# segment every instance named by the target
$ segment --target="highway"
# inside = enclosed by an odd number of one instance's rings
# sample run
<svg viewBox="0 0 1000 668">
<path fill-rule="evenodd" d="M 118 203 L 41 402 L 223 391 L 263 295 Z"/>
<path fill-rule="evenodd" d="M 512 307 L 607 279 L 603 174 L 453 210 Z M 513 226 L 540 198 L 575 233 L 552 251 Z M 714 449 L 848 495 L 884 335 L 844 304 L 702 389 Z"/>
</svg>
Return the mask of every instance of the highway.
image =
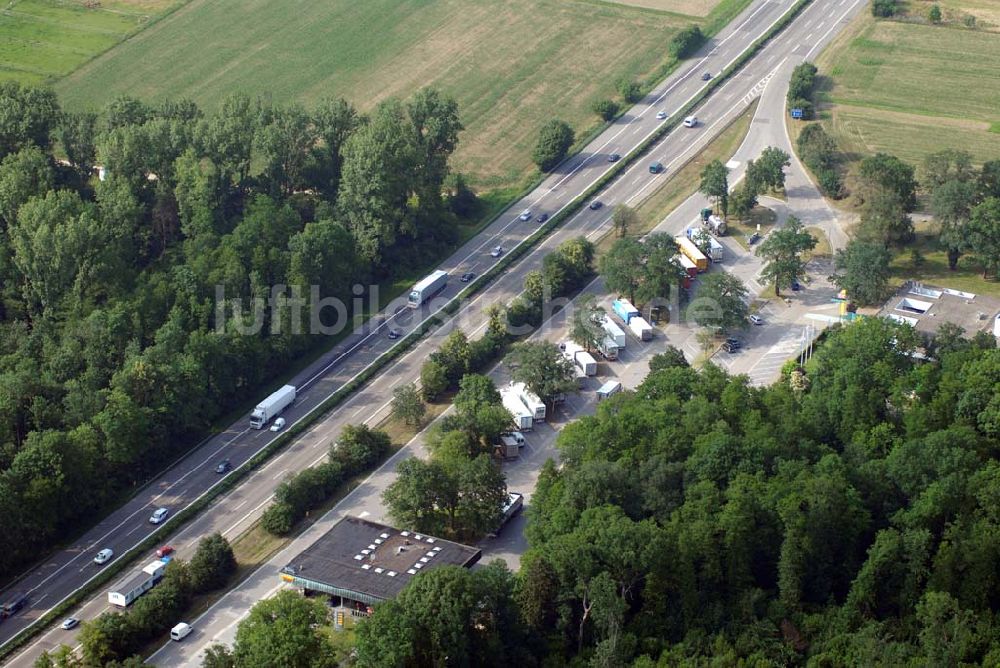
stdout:
<svg viewBox="0 0 1000 668">
<path fill-rule="evenodd" d="M 766 146 L 779 146 L 793 156 L 786 180 L 787 203 L 772 201 L 767 204 L 781 211 L 783 220 L 790 210 L 808 225 L 823 228 L 836 250 L 845 239 L 834 214 L 792 154 L 785 125 L 784 98 L 792 69 L 807 53 L 811 58 L 824 42 L 818 42 L 795 57 L 772 58 L 797 37 L 790 31 L 785 42 L 780 37 L 761 54 L 765 62 L 775 62 L 774 68 L 755 82 L 752 75 L 724 86 L 717 96 L 735 101 L 730 107 L 719 107 L 719 114 L 700 109 L 697 114 L 720 129 L 755 99 L 759 100 L 747 137 L 729 162 L 733 183 L 742 178 L 747 161 L 757 157 Z M 410 456 L 426 456 L 421 433 L 320 520 L 269 560 L 193 622 L 195 632 L 182 643 L 167 642 L 148 662 L 163 666 L 198 666 L 204 649 L 217 642 L 232 644 L 238 624 L 254 601 L 270 596 L 283 586 L 275 574 L 346 513 L 388 523 L 380 493 L 394 481 L 397 464 Z M 568 420 L 593 413 L 597 406 L 593 391 L 605 378 L 616 377 L 627 388 L 635 388 L 647 374 L 649 358 L 666 345 L 676 345 L 691 361 L 700 354 L 696 338 L 697 327 L 683 321 L 657 327 L 655 339 L 641 344 L 629 335 L 629 344 L 617 363 L 600 363 L 599 378 L 590 378 L 582 394 L 570 397 L 555 417 L 528 434 L 528 446 L 519 461 L 504 465 L 509 489 L 523 493 L 528 507 L 542 462 L 558 456 L 553 443 L 559 430 Z M 744 335 L 745 350 L 731 354 L 717 351 L 712 360 L 732 373 L 747 373 L 756 385 L 774 382 L 784 361 L 795 356 L 820 326 L 814 318 L 829 318 L 837 313 L 830 299 L 837 291 L 824 280 L 829 268 L 813 271 L 813 281 L 788 304 L 772 300 L 760 311 L 768 321 L 765 326 L 752 328 Z M 482 541 L 482 564 L 501 557 L 515 570 L 527 545 L 522 534 L 525 519 L 522 513 L 495 538 Z M 722 267 L 740 277 L 757 294 L 764 288 L 757 280 L 762 264 L 759 258 L 739 247 L 731 238 L 723 237 L 727 252 Z M 680 233 L 706 204 L 704 196 L 695 193 L 657 225 L 655 232 Z M 568 308 L 546 321 L 532 337 L 558 342 L 565 337 Z M 629 198 L 645 186 L 638 178 L 630 189 L 628 174 L 599 196 L 611 204 Z M 691 144 L 666 152 L 670 137 L 653 154 L 678 161 L 691 150 L 700 150 L 711 132 Z M 586 290 L 599 295 L 599 301 L 610 313 L 610 299 L 599 277 Z M 843 3 L 833 19 L 853 16 L 864 4 L 859 0 Z M 500 364 L 490 373 L 499 387 L 508 380 Z M 510 285 L 509 299 L 519 288 L 506 276 L 498 283 Z M 595 236 L 607 227 L 607 218 L 589 232 Z M 823 39 L 828 41 L 835 31 L 831 30 Z"/>
<path fill-rule="evenodd" d="M 507 302 L 520 292 L 524 274 L 540 266 L 542 257 L 564 240 L 607 227 L 609 208 L 596 211 L 584 209 L 460 311 L 451 323 L 428 336 L 262 468 L 252 474 L 246 482 L 222 498 L 170 541 L 184 558 L 199 537 L 216 530 L 235 537 L 266 506 L 275 486 L 287 474 L 318 462 L 345 423 L 377 422 L 386 410 L 393 386 L 416 379 L 420 364 L 455 324 L 473 335 L 483 328 L 482 307 L 497 302 Z M 688 63 L 563 167 L 508 213 L 441 265 L 451 273 L 482 272 L 494 263 L 488 249 L 501 244 L 509 249 L 532 232 L 537 223 L 517 219 L 522 209 L 553 215 L 607 171 L 609 153 L 625 154 L 657 128 L 656 111 L 676 112 L 703 87 L 701 72 L 719 72 L 781 16 L 791 2 L 755 2 L 709 45 L 701 57 Z M 163 505 L 177 512 L 222 478 L 214 473 L 214 463 L 226 457 L 239 466 L 275 437 L 270 432 L 249 430 L 244 419 L 197 449 L 65 551 L 52 556 L 14 588 L 31 590 L 31 607 L 3 624 L 0 633 L 5 640 L 98 573 L 91 560 L 98 549 L 111 546 L 120 555 L 142 540 L 154 528 L 146 522 L 153 508 Z M 830 37 L 861 3 L 817 0 L 776 40 L 697 112 L 704 124 L 694 129 L 679 128 L 600 195 L 608 206 L 625 201 L 634 203 L 652 190 L 650 184 L 664 177 L 648 174 L 648 161 L 659 160 L 670 171 L 699 150 L 761 91 L 760 83 L 773 74 L 777 61 L 798 50 L 802 54 Z M 290 422 L 299 419 L 394 344 L 384 334 L 390 325 L 406 332 L 429 314 L 406 310 L 370 331 L 358 331 L 291 382 L 305 388 L 297 405 L 285 413 Z M 74 642 L 74 633 L 53 628 L 16 657 L 13 665 L 28 665 L 43 650 Z M 105 607 L 103 591 L 73 614 L 86 620 L 95 616 Z M 454 280 L 438 300 L 438 306 L 463 286 Z"/>
</svg>

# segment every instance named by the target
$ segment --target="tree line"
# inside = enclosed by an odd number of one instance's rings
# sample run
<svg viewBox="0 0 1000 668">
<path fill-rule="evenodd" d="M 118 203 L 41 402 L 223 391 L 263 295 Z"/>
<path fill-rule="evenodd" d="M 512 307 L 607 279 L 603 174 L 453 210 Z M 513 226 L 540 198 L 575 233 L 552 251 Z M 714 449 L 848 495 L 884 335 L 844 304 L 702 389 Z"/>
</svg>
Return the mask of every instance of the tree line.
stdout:
<svg viewBox="0 0 1000 668">
<path fill-rule="evenodd" d="M 931 342 L 929 362 L 910 356 L 919 341 L 911 327 L 878 319 L 867 319 L 828 334 L 805 370 L 791 365 L 775 385 L 758 389 L 710 364 L 696 372 L 674 350 L 653 359 L 649 376 L 638 388 L 601 403 L 596 415 L 567 424 L 558 438 L 562 464 L 546 463 L 528 511 L 529 549 L 516 576 L 497 564 L 475 572 L 443 568 L 417 577 L 397 600 L 380 606 L 358 632 L 358 665 L 490 665 L 697 666 L 719 661 L 734 665 L 993 665 L 1000 661 L 1000 636 L 994 614 L 1000 600 L 998 524 L 994 500 L 1000 496 L 1000 415 L 996 401 L 1000 354 L 991 335 L 964 338 L 961 329 L 946 328 Z"/>
<path fill-rule="evenodd" d="M 284 299 L 296 295 L 338 298 L 351 309 L 354 284 L 368 285 L 423 266 L 456 241 L 457 212 L 475 213 L 474 197 L 447 167 L 462 128 L 455 102 L 428 88 L 405 100 L 390 99 L 363 115 L 341 99 L 326 99 L 310 109 L 232 95 L 212 114 L 183 99 L 153 105 L 123 96 L 98 113 L 62 109 L 52 91 L 5 83 L 0 86 L 0 285 L 0 530 L 9 540 L 0 555 L 0 575 L 11 573 L 110 506 L 202 437 L 215 419 L 261 395 L 264 386 L 306 350 L 323 344 L 323 337 L 313 333 L 308 309 L 297 315 Z M 217 310 L 217 290 L 245 305 L 273 294 L 278 298 L 246 334 L 256 315 L 243 309 Z"/>
</svg>

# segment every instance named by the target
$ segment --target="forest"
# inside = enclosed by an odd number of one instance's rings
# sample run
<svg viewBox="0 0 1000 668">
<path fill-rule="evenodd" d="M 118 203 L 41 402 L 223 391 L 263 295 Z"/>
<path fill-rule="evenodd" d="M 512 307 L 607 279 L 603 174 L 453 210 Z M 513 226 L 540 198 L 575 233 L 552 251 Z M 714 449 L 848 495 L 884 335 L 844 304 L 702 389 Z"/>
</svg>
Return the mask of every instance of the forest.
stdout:
<svg viewBox="0 0 1000 668">
<path fill-rule="evenodd" d="M 499 562 L 473 571 L 440 568 L 417 579 L 395 600 L 380 606 L 358 632 L 357 663 L 363 666 L 483 665 L 594 666 L 947 666 L 1000 664 L 1000 504 L 1000 352 L 992 335 L 965 337 L 959 328 L 945 327 L 927 346 L 906 326 L 872 317 L 828 333 L 805 369 L 790 363 L 779 383 L 759 389 L 711 364 L 695 371 L 675 349 L 653 357 L 647 379 L 636 389 L 600 403 L 597 414 L 568 424 L 559 436 L 561 464 L 547 463 L 527 511 L 529 548 L 516 575 Z M 920 345 L 930 360 L 920 361 L 911 355 Z M 305 665 L 325 665 L 315 653 Z"/>
<path fill-rule="evenodd" d="M 295 294 L 337 298 L 350 307 L 355 283 L 367 287 L 410 274 L 431 263 L 458 240 L 458 222 L 475 213 L 475 197 L 447 167 L 462 128 L 456 103 L 427 88 L 404 100 L 389 99 L 364 116 L 340 99 L 327 99 L 311 109 L 234 94 L 213 115 L 182 99 L 150 105 L 132 98 L 116 98 L 100 114 L 62 109 L 52 90 L 0 83 L 0 368 L 0 531 L 7 549 L 0 551 L 0 578 L 7 576 L 113 505 L 207 434 L 213 422 L 251 401 L 299 357 L 332 341 L 311 332 L 308 307 L 297 314 L 280 299 Z M 274 299 L 260 328 L 245 333 L 251 299 Z M 218 294 L 242 306 L 217 309 Z"/>
</svg>

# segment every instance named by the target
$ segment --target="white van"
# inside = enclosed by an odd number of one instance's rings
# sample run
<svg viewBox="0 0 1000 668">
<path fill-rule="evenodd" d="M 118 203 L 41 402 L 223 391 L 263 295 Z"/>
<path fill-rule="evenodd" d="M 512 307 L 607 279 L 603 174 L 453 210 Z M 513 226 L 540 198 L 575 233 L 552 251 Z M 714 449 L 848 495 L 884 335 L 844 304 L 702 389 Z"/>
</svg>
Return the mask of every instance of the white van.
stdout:
<svg viewBox="0 0 1000 668">
<path fill-rule="evenodd" d="M 691 128 L 697 126 L 698 120 L 696 116 L 689 116 L 684 119 L 683 124 L 686 127 Z"/>
<path fill-rule="evenodd" d="M 177 624 L 171 629 L 170 636 L 172 641 L 180 641 L 189 635 L 192 631 L 190 624 L 182 622 Z"/>
</svg>

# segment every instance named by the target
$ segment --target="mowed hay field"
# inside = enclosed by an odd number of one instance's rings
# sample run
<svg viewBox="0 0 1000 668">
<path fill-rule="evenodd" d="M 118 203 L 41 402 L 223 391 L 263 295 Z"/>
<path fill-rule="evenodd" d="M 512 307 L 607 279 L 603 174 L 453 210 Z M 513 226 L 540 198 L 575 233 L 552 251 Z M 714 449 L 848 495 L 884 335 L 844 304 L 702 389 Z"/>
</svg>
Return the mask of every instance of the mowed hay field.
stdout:
<svg viewBox="0 0 1000 668">
<path fill-rule="evenodd" d="M 315 2 L 278 0 L 194 0 L 58 83 L 56 87 L 66 108 L 98 108 L 120 93 L 151 100 L 185 96 L 210 109 L 234 91 L 265 95 L 275 103 L 300 102 L 308 105 L 325 96 L 344 96 L 364 111 L 388 96 L 405 97 L 421 87 L 433 84 L 457 99 L 466 129 L 453 165 L 481 188 L 522 183 L 539 126 L 554 116 L 569 122 L 579 133 L 597 124 L 590 105 L 599 98 L 612 97 L 618 77 L 642 79 L 662 69 L 668 58 L 666 46 L 673 32 L 694 20 L 613 4 L 579 0 L 330 0 Z"/>
<path fill-rule="evenodd" d="M 14 80 L 29 84 L 49 82 L 70 72 L 144 26 L 176 4 L 178 0 L 106 0 L 89 7 L 76 0 L 8 0 L 0 13 L 0 80 Z"/>
<path fill-rule="evenodd" d="M 963 28 L 880 21 L 864 16 L 817 61 L 821 74 L 832 78 L 832 87 L 821 95 L 830 106 L 822 111 L 829 127 L 845 152 L 865 155 L 880 151 L 891 153 L 913 164 L 920 164 L 926 154 L 948 148 L 969 151 L 977 162 L 1000 158 L 1000 34 Z"/>
</svg>

